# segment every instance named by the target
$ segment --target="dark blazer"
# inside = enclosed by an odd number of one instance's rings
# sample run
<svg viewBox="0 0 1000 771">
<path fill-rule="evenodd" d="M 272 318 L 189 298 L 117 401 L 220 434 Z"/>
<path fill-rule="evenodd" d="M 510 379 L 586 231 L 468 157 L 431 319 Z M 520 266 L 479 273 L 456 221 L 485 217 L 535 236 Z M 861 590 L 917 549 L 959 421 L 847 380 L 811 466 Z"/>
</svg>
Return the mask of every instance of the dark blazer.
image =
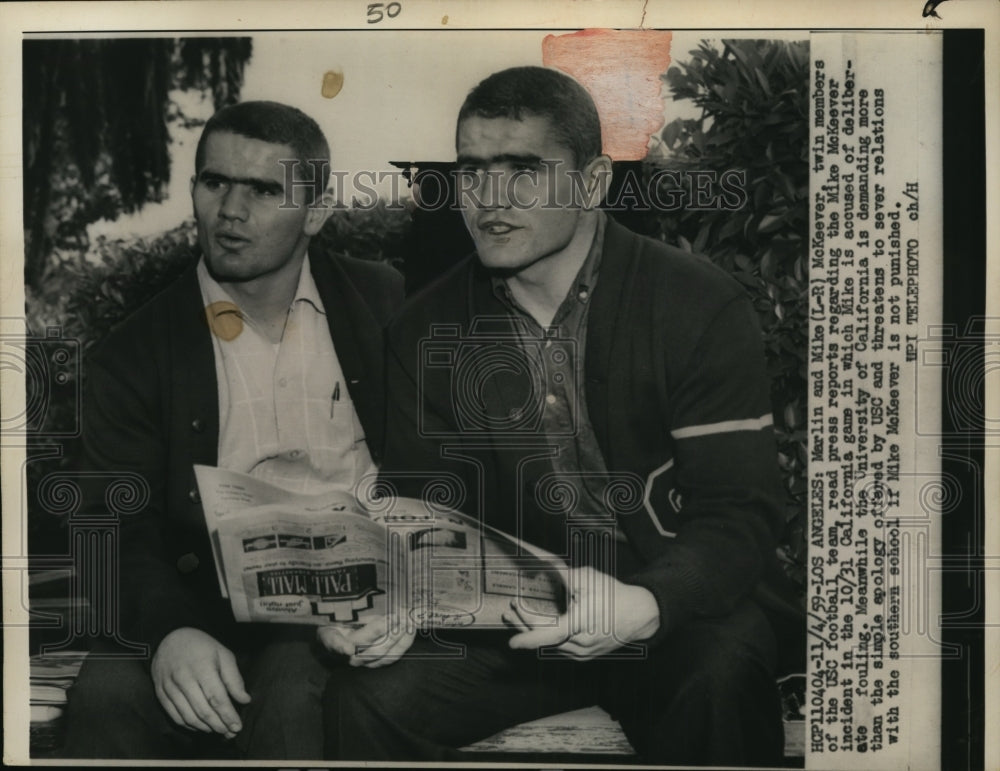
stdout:
<svg viewBox="0 0 1000 771">
<path fill-rule="evenodd" d="M 591 423 L 614 486 L 606 501 L 637 559 L 623 581 L 647 587 L 659 602 L 661 625 L 653 644 L 691 617 L 725 615 L 750 593 L 774 559 L 775 539 L 782 524 L 782 502 L 762 341 L 754 310 L 742 286 L 709 261 L 637 235 L 608 220 L 598 283 L 590 301 L 585 356 L 585 397 Z M 574 523 L 554 518 L 536 484 L 545 481 L 546 439 L 515 418 L 531 408 L 531 398 L 498 351 L 513 343 L 506 310 L 493 292 L 488 274 L 473 256 L 407 302 L 389 329 L 388 385 L 390 430 L 381 475 L 404 494 L 426 495 L 428 482 L 451 480 L 464 509 L 492 525 L 553 547 Z"/>
<path fill-rule="evenodd" d="M 129 640 L 148 643 L 153 651 L 166 634 L 184 625 L 199 628 L 232 645 L 236 627 L 228 601 L 221 598 L 204 517 L 193 473 L 193 464 L 216 465 L 219 427 L 218 395 L 214 354 L 194 264 L 179 279 L 112 331 L 88 358 L 83 420 L 85 512 L 106 514 L 108 481 L 118 474 L 133 486 L 135 495 L 149 499 L 133 513 L 120 515 L 120 629 Z M 334 346 L 374 459 L 379 460 L 384 437 L 384 325 L 402 299 L 402 277 L 387 265 L 313 253 L 309 264 L 324 305 Z"/>
</svg>

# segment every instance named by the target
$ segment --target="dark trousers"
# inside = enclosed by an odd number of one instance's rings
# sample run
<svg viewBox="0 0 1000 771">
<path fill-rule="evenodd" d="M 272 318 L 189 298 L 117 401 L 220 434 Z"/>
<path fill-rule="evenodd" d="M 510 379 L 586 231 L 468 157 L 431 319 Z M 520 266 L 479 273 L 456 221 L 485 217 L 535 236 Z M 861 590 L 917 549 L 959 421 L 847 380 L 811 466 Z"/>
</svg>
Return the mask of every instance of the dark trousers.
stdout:
<svg viewBox="0 0 1000 771">
<path fill-rule="evenodd" d="M 115 649 L 109 646 L 96 648 L 87 659 L 68 696 L 66 758 L 220 759 L 291 759 L 314 760 L 322 757 L 321 697 L 328 673 L 327 658 L 316 648 L 314 627 L 275 627 L 247 636 L 255 638 L 246 650 L 235 651 L 239 666 L 252 701 L 244 707 L 236 703 L 244 727 L 234 740 L 177 726 L 162 708 L 155 694 L 147 660 L 114 657 Z"/>
<path fill-rule="evenodd" d="M 327 759 L 358 760 L 462 761 L 460 748 L 518 723 L 598 703 L 620 722 L 628 739 L 644 762 L 662 764 L 771 765 L 780 762 L 784 750 L 779 695 L 773 678 L 774 637 L 759 607 L 748 601 L 728 618 L 692 622 L 640 658 L 611 657 L 585 662 L 539 656 L 538 652 L 509 650 L 505 642 L 511 635 L 480 632 L 420 637 L 402 661 L 379 669 L 336 667 L 323 694 Z M 441 640 L 465 645 L 464 653 L 449 655 Z"/>
</svg>

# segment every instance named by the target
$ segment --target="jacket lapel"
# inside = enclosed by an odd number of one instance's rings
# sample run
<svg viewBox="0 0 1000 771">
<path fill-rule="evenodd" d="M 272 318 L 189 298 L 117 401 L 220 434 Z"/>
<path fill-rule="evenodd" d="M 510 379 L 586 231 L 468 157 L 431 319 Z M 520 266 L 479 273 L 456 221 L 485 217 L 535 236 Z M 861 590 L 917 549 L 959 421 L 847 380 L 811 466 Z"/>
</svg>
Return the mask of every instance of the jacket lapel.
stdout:
<svg viewBox="0 0 1000 771">
<path fill-rule="evenodd" d="M 311 271 L 322 300 L 332 341 L 352 400 L 366 434 L 369 451 L 377 461 L 381 456 L 384 433 L 384 413 L 378 394 L 383 391 L 384 367 L 383 361 L 384 347 L 383 331 L 342 267 L 334 258 L 314 252 L 310 257 Z"/>
<path fill-rule="evenodd" d="M 198 255 L 176 286 L 175 301 L 170 304 L 170 333 L 169 337 L 173 404 L 170 421 L 175 424 L 171 435 L 177 437 L 187 437 L 190 456 L 195 463 L 213 465 L 217 464 L 219 425 L 218 387 L 213 346 L 196 272 Z"/>
<path fill-rule="evenodd" d="M 592 426 L 609 470 L 613 475 L 617 468 L 634 468 L 634 434 L 627 433 L 638 429 L 625 425 L 628 415 L 636 410 L 635 400 L 641 398 L 633 389 L 642 368 L 651 362 L 637 361 L 631 339 L 637 334 L 655 334 L 642 320 L 644 316 L 629 315 L 630 310 L 637 307 L 646 310 L 650 301 L 648 286 L 639 282 L 639 269 L 644 239 L 608 220 L 601 270 L 588 321 L 588 338 L 586 360 L 586 397 Z M 618 522 L 629 541 L 645 560 L 651 561 L 661 557 L 666 543 L 654 526 L 651 512 L 618 518 Z"/>
<path fill-rule="evenodd" d="M 621 361 L 628 351 L 620 340 L 618 331 L 629 303 L 640 241 L 636 236 L 612 220 L 609 215 L 606 226 L 599 276 L 588 317 L 585 362 L 585 391 L 589 417 L 607 466 L 614 468 L 615 448 L 612 436 L 614 432 L 610 412 L 611 405 L 628 396 L 621 390 L 625 384 L 622 377 L 611 377 L 612 372 L 626 373 L 628 368 L 615 365 L 615 360 Z"/>
</svg>

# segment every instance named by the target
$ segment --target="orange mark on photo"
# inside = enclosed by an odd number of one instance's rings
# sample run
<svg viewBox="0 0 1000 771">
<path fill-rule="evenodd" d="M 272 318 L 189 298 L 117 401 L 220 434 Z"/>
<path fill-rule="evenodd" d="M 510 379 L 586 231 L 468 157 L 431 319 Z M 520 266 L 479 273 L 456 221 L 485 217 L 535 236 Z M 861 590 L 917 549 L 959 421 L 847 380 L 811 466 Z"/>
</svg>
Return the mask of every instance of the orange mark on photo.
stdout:
<svg viewBox="0 0 1000 771">
<path fill-rule="evenodd" d="M 324 98 L 331 99 L 335 97 L 342 89 L 344 81 L 343 73 L 331 70 L 325 73 L 323 79 L 321 93 Z"/>
<path fill-rule="evenodd" d="M 661 75 L 669 67 L 672 33 L 662 31 L 592 29 L 564 35 L 547 35 L 542 42 L 543 65 L 561 70 L 574 77 L 590 92 L 597 106 L 601 124 L 604 152 L 614 160 L 640 160 L 646 156 L 649 139 L 665 122 L 663 102 L 661 96 Z"/>
<path fill-rule="evenodd" d="M 234 303 L 227 301 L 217 301 L 206 306 L 205 311 L 209 327 L 212 333 L 222 340 L 228 342 L 237 338 L 243 332 L 243 320 L 240 310 Z"/>
</svg>

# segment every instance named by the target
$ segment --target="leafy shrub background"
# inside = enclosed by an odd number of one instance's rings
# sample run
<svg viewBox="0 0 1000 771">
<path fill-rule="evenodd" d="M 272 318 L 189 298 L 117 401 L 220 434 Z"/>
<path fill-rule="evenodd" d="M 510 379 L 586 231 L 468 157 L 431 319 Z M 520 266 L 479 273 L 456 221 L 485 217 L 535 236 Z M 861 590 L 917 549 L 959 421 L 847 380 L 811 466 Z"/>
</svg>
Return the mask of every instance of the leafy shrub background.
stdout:
<svg viewBox="0 0 1000 771">
<path fill-rule="evenodd" d="M 373 207 L 340 209 L 333 212 L 322 230 L 313 240 L 313 247 L 326 253 L 337 253 L 361 259 L 387 261 L 402 272 L 404 259 L 408 251 L 411 228 L 410 214 L 398 202 L 391 207 L 381 198 Z"/>
<path fill-rule="evenodd" d="M 700 117 L 674 120 L 665 126 L 647 164 L 681 170 L 745 170 L 748 201 L 739 211 L 664 211 L 658 216 L 661 239 L 693 252 L 704 254 L 739 280 L 750 292 L 763 331 L 781 470 L 787 495 L 786 528 L 779 550 L 786 572 L 803 593 L 805 584 L 807 435 L 804 424 L 807 399 L 808 275 L 807 237 L 808 217 L 808 95 L 809 43 L 766 40 L 723 40 L 718 47 L 704 40 L 685 63 L 676 63 L 663 76 L 674 100 L 691 100 L 701 111 Z"/>
</svg>

